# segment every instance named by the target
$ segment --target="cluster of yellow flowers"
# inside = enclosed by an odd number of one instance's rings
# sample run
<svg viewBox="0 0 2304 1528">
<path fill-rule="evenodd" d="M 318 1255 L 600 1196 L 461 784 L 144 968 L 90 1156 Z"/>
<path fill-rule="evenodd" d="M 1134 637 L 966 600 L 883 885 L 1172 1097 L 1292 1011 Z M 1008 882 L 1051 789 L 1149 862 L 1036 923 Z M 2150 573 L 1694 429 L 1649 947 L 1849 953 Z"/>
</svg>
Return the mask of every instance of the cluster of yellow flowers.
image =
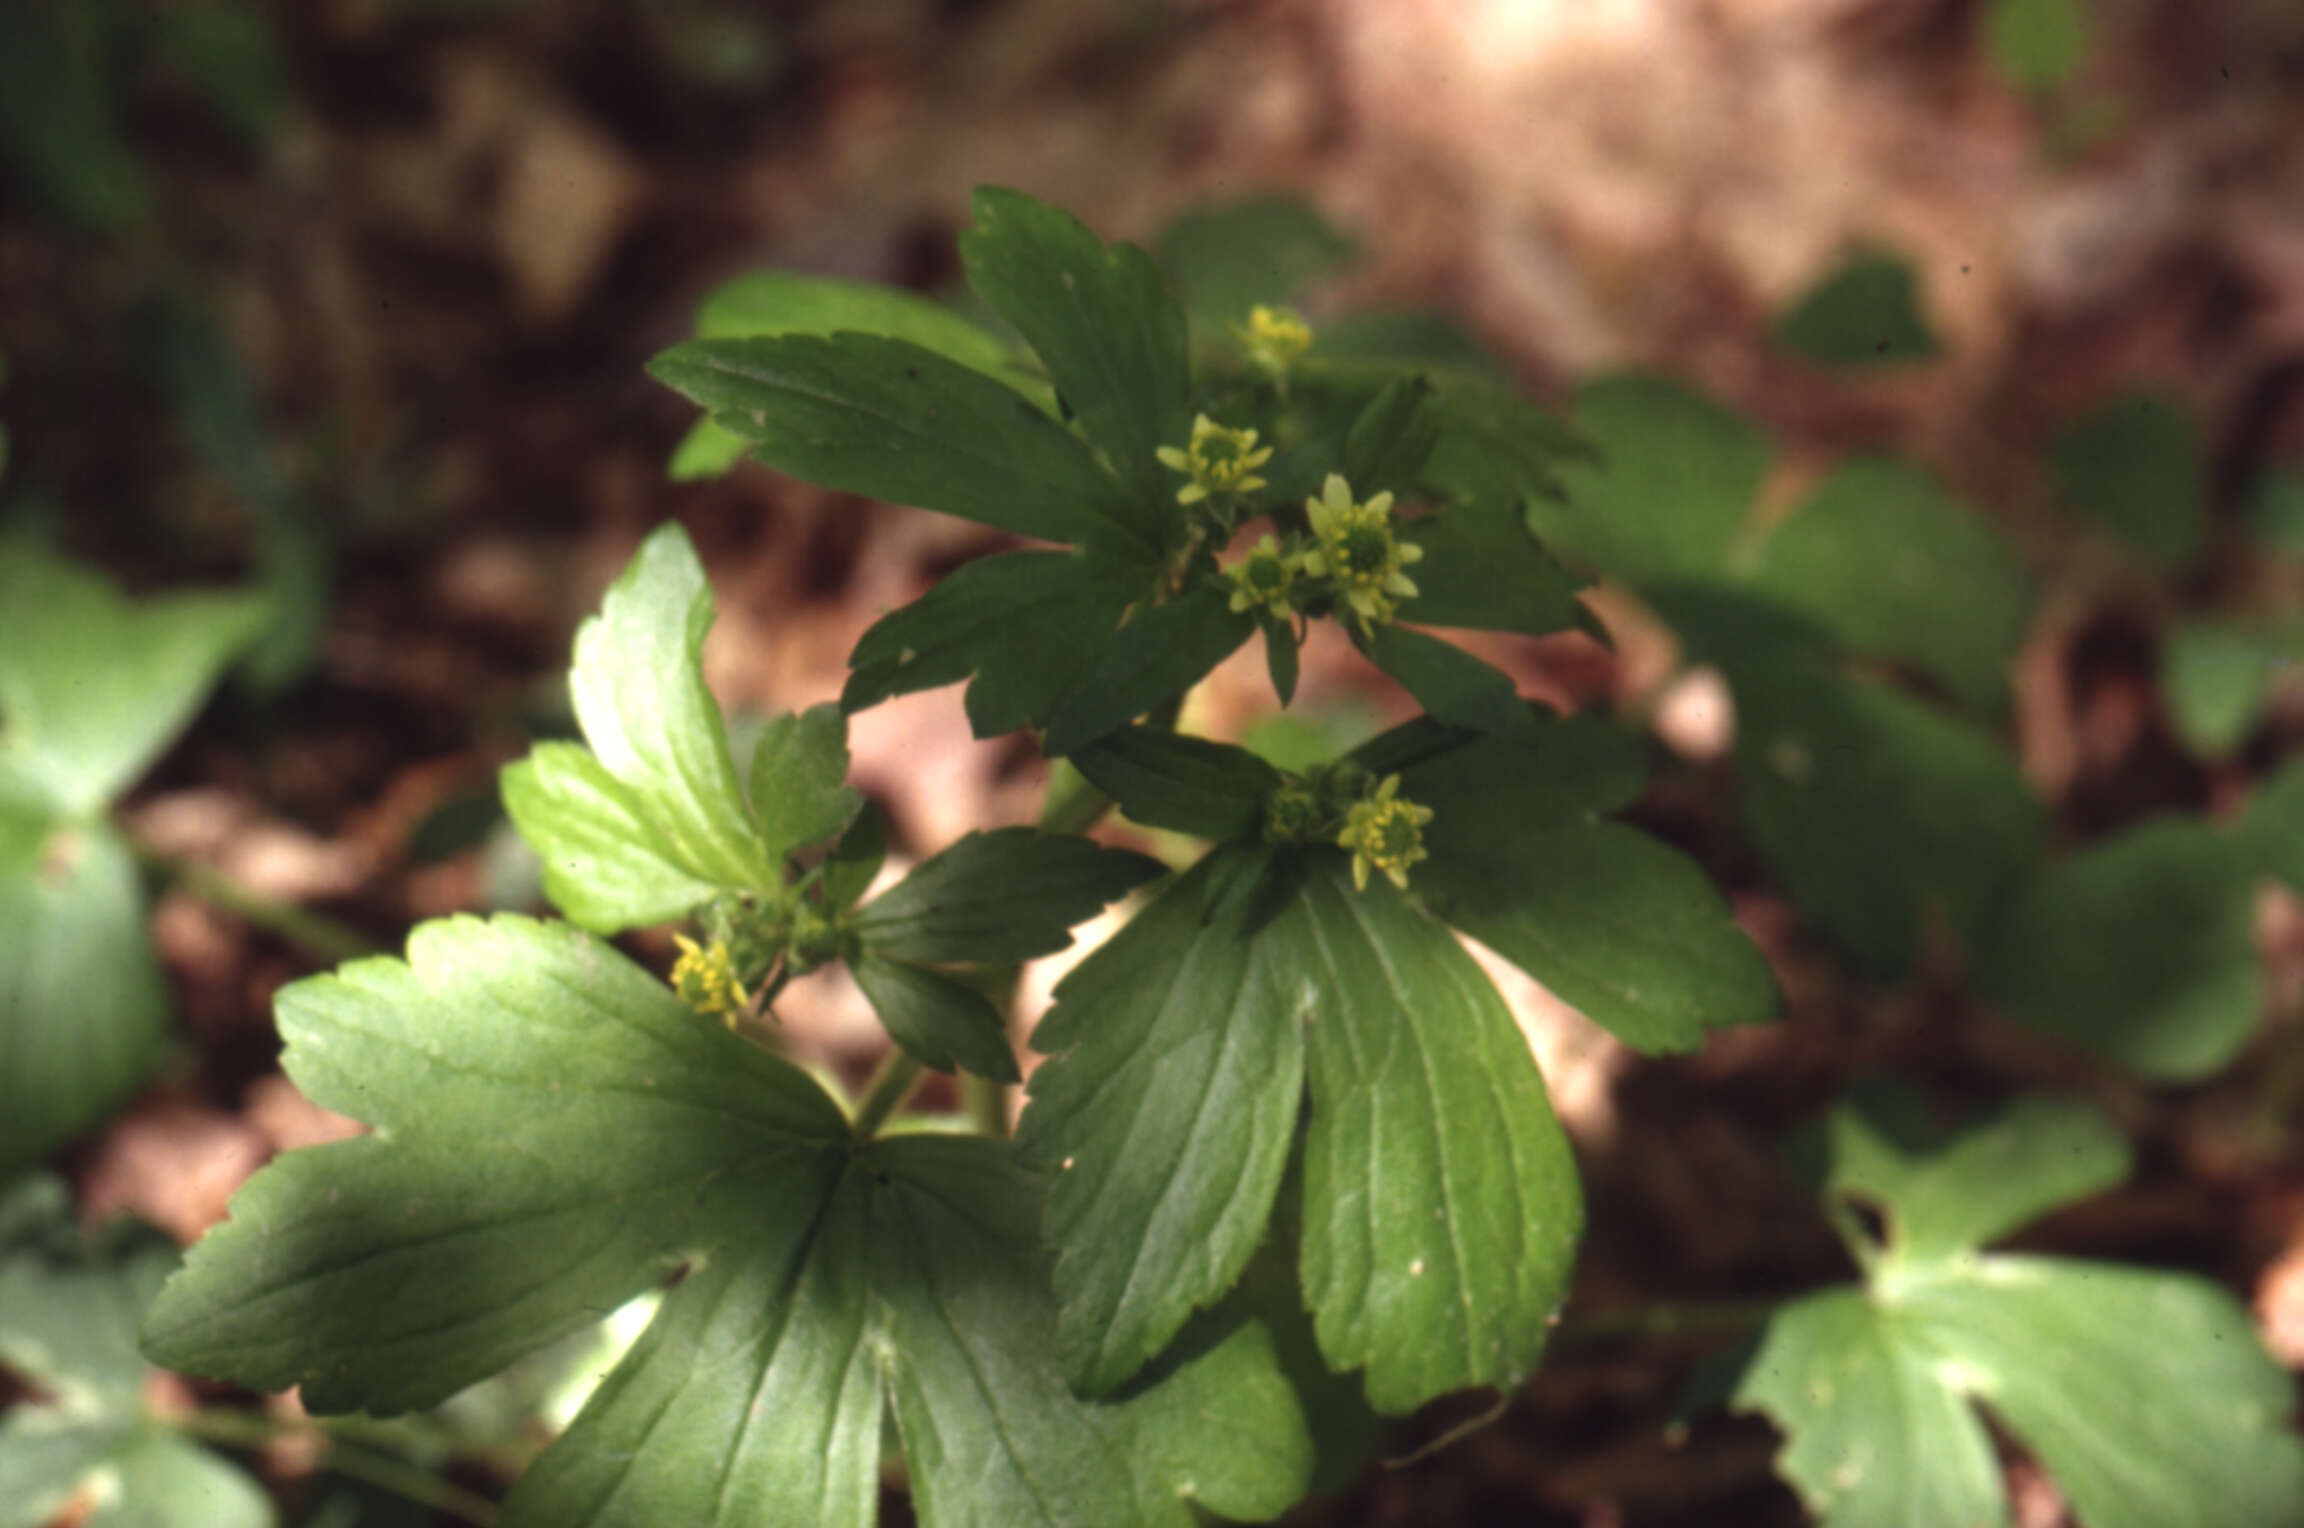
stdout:
<svg viewBox="0 0 2304 1528">
<path fill-rule="evenodd" d="M 1359 779 L 1361 795 L 1344 808 L 1339 822 L 1332 806 L 1324 807 L 1319 790 L 1293 781 L 1271 795 L 1266 804 L 1264 831 L 1267 842 L 1332 842 L 1352 853 L 1352 873 L 1356 889 L 1366 889 L 1371 871 L 1380 872 L 1398 888 L 1407 889 L 1409 867 L 1430 857 L 1423 843 L 1423 826 L 1434 818 L 1432 809 L 1399 796 L 1400 776 L 1392 773 L 1369 787 L 1365 775 L 1346 770 L 1345 777 Z"/>
<path fill-rule="evenodd" d="M 749 1003 L 749 995 L 737 978 L 730 950 L 724 941 L 715 939 L 705 947 L 684 936 L 674 934 L 674 940 L 681 952 L 670 973 L 670 983 L 678 996 L 699 1014 L 717 1017 L 733 1026 L 737 1013 Z"/>
</svg>

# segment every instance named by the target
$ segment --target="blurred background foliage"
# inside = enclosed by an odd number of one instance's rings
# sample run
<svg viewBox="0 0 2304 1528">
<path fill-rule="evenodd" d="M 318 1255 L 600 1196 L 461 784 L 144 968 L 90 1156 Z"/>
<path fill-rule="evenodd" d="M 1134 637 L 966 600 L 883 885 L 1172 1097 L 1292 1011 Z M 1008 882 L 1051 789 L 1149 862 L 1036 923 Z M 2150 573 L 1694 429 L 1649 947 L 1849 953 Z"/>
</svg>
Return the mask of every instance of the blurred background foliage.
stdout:
<svg viewBox="0 0 2304 1528">
<path fill-rule="evenodd" d="M 64 636 L 27 637 L 27 611 L 102 648 L 108 602 L 42 560 L 69 553 L 139 599 L 202 590 L 216 613 L 188 670 L 114 698 L 148 733 L 99 794 L 102 891 L 56 914 L 37 852 L 62 805 L 0 790 L 0 961 L 74 955 L 117 987 L 121 1064 L 67 1089 L 29 1058 L 87 1039 L 69 962 L 11 990 L 8 1087 L 52 1110 L 5 1139 L 24 1178 L 5 1208 L 6 1265 L 95 1311 L 148 1284 L 164 1238 L 70 1230 L 123 1211 L 189 1240 L 266 1154 L 342 1132 L 274 1073 L 268 996 L 281 982 L 441 912 L 534 904 L 534 866 L 502 828 L 494 768 L 569 723 L 558 680 L 569 630 L 647 528 L 676 514 L 695 530 L 723 608 L 707 658 L 722 696 L 755 713 L 830 699 L 861 629 L 992 540 L 975 529 L 798 486 L 697 443 L 687 407 L 643 378 L 644 358 L 695 329 L 742 333 L 763 267 L 901 286 L 966 307 L 951 249 L 974 183 L 1016 184 L 1161 255 L 1209 348 L 1252 302 L 1297 301 L 1329 356 L 1410 355 L 1528 391 L 1577 426 L 1595 453 L 1531 500 L 1530 524 L 1599 584 L 1587 598 L 1612 640 L 1479 638 L 1529 693 L 1643 728 L 1659 768 L 1636 819 L 1703 859 L 1777 969 L 1786 1015 L 1683 1059 L 1640 1063 L 1538 989 L 1514 988 L 1594 1193 L 1578 1308 L 1798 1291 L 1846 1268 L 1777 1148 L 1857 1075 L 1896 1071 L 1950 1116 L 2030 1087 L 2089 1094 L 2140 1149 L 2128 1186 L 2050 1219 L 2028 1245 L 2205 1272 L 2246 1298 L 2274 1355 L 2304 1365 L 2304 763 L 2304 11 L 2284 0 L 826 0 L 21 0 L 0 9 L 0 514 L 18 591 L 0 614 L 0 702 L 14 747 Z M 286 1404 L 191 1390 L 99 1345 L 71 1362 L 0 1347 L 14 1385 L 0 1450 L 84 1381 L 83 1480 L 200 1482 L 245 1513 L 150 1520 L 385 1524 L 470 1513 L 548 1428 L 576 1353 L 466 1408 L 377 1436 L 318 1433 Z M 1798 1522 L 1763 1425 L 1713 1414 L 1667 1440 L 1699 1344 L 1572 1342 L 1493 1429 L 1303 1509 L 1303 1522 Z M 855 759 L 903 859 L 1030 810 L 1038 767 L 1026 746 L 973 746 L 950 693 L 890 704 L 858 721 Z M 1298 708 L 1274 720 L 1254 661 L 1227 667 L 1195 701 L 1194 723 L 1296 760 L 1374 731 L 1401 703 L 1340 653 L 1310 650 Z M 864 1065 L 878 1031 L 850 990 L 795 991 L 784 1015 L 795 1051 L 828 1067 Z M 2021 1521 L 2062 1521 L 2053 1485 L 2011 1462 Z"/>
</svg>

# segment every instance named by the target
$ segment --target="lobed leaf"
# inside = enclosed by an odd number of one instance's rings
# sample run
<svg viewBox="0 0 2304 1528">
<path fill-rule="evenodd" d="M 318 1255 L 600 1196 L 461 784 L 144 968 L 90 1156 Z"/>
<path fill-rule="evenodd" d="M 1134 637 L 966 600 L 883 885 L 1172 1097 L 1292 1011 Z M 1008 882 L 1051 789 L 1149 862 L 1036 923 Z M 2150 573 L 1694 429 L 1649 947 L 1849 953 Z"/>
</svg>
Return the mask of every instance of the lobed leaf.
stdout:
<svg viewBox="0 0 2304 1528">
<path fill-rule="evenodd" d="M 1004 1083 L 1021 1082 L 1021 1075 L 1009 1043 L 1005 1018 L 983 993 L 936 972 L 866 953 L 850 965 L 851 974 L 895 1042 L 930 1069 L 948 1073 L 963 1070 Z"/>
<path fill-rule="evenodd" d="M 1164 866 L 1143 856 L 1102 847 L 1084 839 L 1018 827 L 971 833 L 919 864 L 904 879 L 859 909 L 850 923 L 867 952 L 895 961 L 933 964 L 1018 962 L 1055 952 L 1071 944 L 1070 929 L 1138 885 L 1164 873 Z"/>
<path fill-rule="evenodd" d="M 1160 605 L 1138 609 L 1079 678 L 1049 717 L 1041 746 L 1049 757 L 1063 757 L 1177 698 L 1244 643 L 1257 628 L 1253 616 L 1228 609 L 1228 596 L 1220 587 L 1202 586 Z"/>
<path fill-rule="evenodd" d="M 721 890 L 718 883 L 694 871 L 680 858 L 643 804 L 640 793 L 613 775 L 589 750 L 569 742 L 544 742 L 501 772 L 500 789 L 508 813 L 538 854 L 545 894 L 566 919 L 590 931 L 607 933 L 679 919 Z"/>
<path fill-rule="evenodd" d="M 1222 842 L 1248 833 L 1260 826 L 1265 801 L 1282 783 L 1280 772 L 1248 750 L 1147 725 L 1117 729 L 1070 755 L 1072 763 L 1134 822 Z"/>
<path fill-rule="evenodd" d="M 1356 644 L 1377 667 L 1400 684 L 1428 715 L 1448 726 L 1488 732 L 1513 732 L 1527 725 L 1528 711 L 1511 677 L 1453 644 L 1412 628 L 1388 624 L 1355 635 Z"/>
<path fill-rule="evenodd" d="M 822 704 L 800 713 L 770 717 L 756 742 L 749 767 L 748 797 L 769 860 L 781 862 L 799 850 L 840 836 L 865 804 L 862 793 L 846 783 L 849 764 L 845 717 L 836 705 Z"/>
<path fill-rule="evenodd" d="M 1583 618 L 1575 581 L 1533 534 L 1518 501 L 1478 497 L 1404 523 L 1403 538 L 1421 547 L 1424 556 L 1409 571 L 1420 592 L 1404 604 L 1402 612 L 1419 624 L 1542 635 L 1579 626 Z"/>
</svg>

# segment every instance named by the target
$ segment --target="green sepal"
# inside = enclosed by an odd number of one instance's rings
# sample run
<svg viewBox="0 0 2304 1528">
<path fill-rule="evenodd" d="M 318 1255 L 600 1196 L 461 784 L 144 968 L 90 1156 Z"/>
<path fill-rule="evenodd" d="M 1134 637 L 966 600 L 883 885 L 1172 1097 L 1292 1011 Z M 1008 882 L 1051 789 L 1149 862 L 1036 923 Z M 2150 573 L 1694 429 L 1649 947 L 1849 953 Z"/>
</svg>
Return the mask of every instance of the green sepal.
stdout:
<svg viewBox="0 0 2304 1528">
<path fill-rule="evenodd" d="M 1138 610 L 1107 644 L 1048 720 L 1042 746 L 1048 757 L 1062 757 L 1148 713 L 1185 692 L 1246 641 L 1257 628 L 1254 616 L 1229 609 L 1225 590 L 1205 584 L 1163 604 Z"/>
<path fill-rule="evenodd" d="M 1116 730 L 1070 755 L 1073 764 L 1132 820 L 1144 826 L 1168 829 L 1220 842 L 1248 834 L 1260 825 L 1264 801 L 1283 784 L 1279 771 L 1245 749 L 1154 727 L 1138 726 Z"/>
<path fill-rule="evenodd" d="M 1017 1083 L 1022 1077 L 1007 1037 L 1006 1020 L 983 993 L 941 973 L 881 957 L 867 950 L 848 969 L 894 1041 L 931 1070 L 948 1073 L 963 1069 L 1001 1083 Z"/>
<path fill-rule="evenodd" d="M 960 252 L 971 286 L 990 308 L 1022 334 L 1043 363 L 1059 396 L 1131 491 L 1130 525 L 1156 545 L 1165 545 L 1174 524 L 1172 481 L 1154 454 L 1161 445 L 1180 445 L 1188 436 L 1189 345 L 1184 315 L 1152 258 L 1131 243 L 1107 247 L 1073 216 L 1013 190 L 983 186 L 972 197 L 974 226 L 960 236 Z"/>
<path fill-rule="evenodd" d="M 1138 854 L 1105 848 L 1084 839 L 1018 827 L 971 833 L 914 868 L 904 879 L 856 911 L 849 923 L 867 951 L 892 960 L 922 964 L 1011 963 L 1048 955 L 1071 944 L 1070 930 L 1137 885 L 1166 873 L 1160 863 Z"/>
<path fill-rule="evenodd" d="M 1077 439 L 1015 389 L 908 341 L 854 333 L 692 341 L 657 355 L 649 374 L 708 409 L 715 424 L 750 441 L 753 455 L 774 468 L 820 486 L 953 515 L 1023 535 L 1073 543 L 1101 530 L 1148 540 L 1120 500 L 1120 490 Z"/>
</svg>

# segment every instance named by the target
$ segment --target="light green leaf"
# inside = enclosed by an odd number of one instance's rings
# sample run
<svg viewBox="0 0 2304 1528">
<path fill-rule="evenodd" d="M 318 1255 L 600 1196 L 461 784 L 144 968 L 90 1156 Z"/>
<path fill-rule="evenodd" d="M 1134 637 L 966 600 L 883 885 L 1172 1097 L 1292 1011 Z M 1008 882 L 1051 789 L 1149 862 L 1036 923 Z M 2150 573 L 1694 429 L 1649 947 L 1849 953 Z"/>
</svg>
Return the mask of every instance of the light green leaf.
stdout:
<svg viewBox="0 0 2304 1528">
<path fill-rule="evenodd" d="M 1354 254 L 1353 242 L 1333 228 L 1310 203 L 1294 196 L 1272 194 L 1249 196 L 1189 209 L 1169 223 L 1156 240 L 1157 254 L 1194 321 L 1220 337 L 1227 323 L 1244 322 L 1252 306 L 1288 304 L 1311 281 L 1348 262 Z"/>
<path fill-rule="evenodd" d="M 962 1069 L 999 1082 L 1014 1083 L 1021 1080 L 1003 1016 L 983 993 L 939 973 L 877 956 L 868 951 L 850 965 L 851 974 L 892 1037 L 903 1049 L 932 1070 L 951 1073 Z"/>
<path fill-rule="evenodd" d="M 80 816 L 98 811 L 128 787 L 181 730 L 213 686 L 226 663 L 253 635 L 264 615 L 263 603 L 246 595 L 199 593 L 126 601 L 95 573 L 20 539 L 0 539 L 0 610 L 6 611 L 10 637 L 0 648 L 0 772 L 39 790 L 61 815 Z"/>
<path fill-rule="evenodd" d="M 2008 665 L 2024 634 L 2030 603 L 2029 581 L 2018 557 L 1994 527 L 1945 495 L 1931 479 L 1906 463 L 1866 458 L 1844 465 L 1761 545 L 1753 572 L 1754 591 L 1813 618 L 1853 654 L 1904 661 L 1939 679 L 1961 701 L 1979 708 L 1996 706 L 2005 695 Z"/>
<path fill-rule="evenodd" d="M 116 1421 L 89 1422 L 52 1407 L 16 1406 L 0 1417 L 0 1528 L 50 1528 L 67 1505 L 78 1486 L 121 1440 L 121 1427 Z"/>
<path fill-rule="evenodd" d="M 2164 564 L 2181 564 L 2192 557 L 2203 531 L 2201 450 L 2195 426 L 2175 402 L 2154 393 L 2137 393 L 2120 398 L 2063 433 L 2049 459 L 2062 497 L 2074 508 L 2091 515 L 2153 559 Z"/>
<path fill-rule="evenodd" d="M 845 782 L 849 764 L 845 717 L 836 705 L 822 704 L 801 713 L 779 715 L 768 720 L 754 748 L 749 769 L 749 797 L 769 859 L 780 862 L 798 850 L 840 836 L 863 806 L 863 794 Z"/>
<path fill-rule="evenodd" d="M 138 1086 L 160 1059 L 169 1034 L 167 998 L 146 930 L 147 911 L 134 858 L 109 827 L 56 828 L 31 863 L 0 872 L 0 1174 L 33 1161 L 100 1120 Z"/>
<path fill-rule="evenodd" d="M 1271 930 L 1250 938 L 1245 903 L 1210 919 L 1202 915 L 1208 887 L 1226 866 L 1253 865 L 1257 849 L 1221 849 L 1165 891 L 1057 986 L 1056 1003 L 1033 1036 L 1033 1047 L 1051 1057 L 1033 1075 L 1017 1144 L 1021 1159 L 1050 1174 L 1047 1238 L 1057 1248 L 1058 1358 L 1068 1378 L 1088 1394 L 1104 1394 L 1131 1378 L 1170 1341 L 1195 1309 L 1213 1304 L 1236 1282 L 1265 1232 L 1290 1149 L 1303 1082 L 1303 1027 L 1315 998 Z"/>
<path fill-rule="evenodd" d="M 2161 655 L 2161 677 L 2171 723 L 2188 748 L 2206 758 L 2223 758 L 2235 751 L 2255 728 L 2281 671 L 2298 660 L 2298 642 L 2223 622 L 2196 621 L 2180 624 L 2169 635 Z"/>
<path fill-rule="evenodd" d="M 269 1528 L 276 1520 L 271 1495 L 242 1468 L 207 1449 L 154 1427 L 132 1436 L 98 1467 L 100 1506 L 83 1521 L 83 1528 Z"/>
<path fill-rule="evenodd" d="M 1996 71 L 2010 84 L 2033 94 L 2047 93 L 2069 82 L 2087 55 L 2089 20 L 2083 0 L 1992 0 L 1985 15 L 1986 49 Z"/>
<path fill-rule="evenodd" d="M 1734 1403 L 1768 1412 L 1789 1435 L 1778 1465 L 1828 1528 L 1930 1528 L 1943 1523 L 2004 1525 L 2011 1520 L 1998 1469 L 1975 1406 L 1983 1406 L 2041 1460 L 2078 1517 L 2092 1528 L 2165 1528 L 2172 1524 L 2296 1524 L 2304 1520 L 2304 1449 L 2289 1427 L 2293 1385 L 2259 1347 L 2245 1314 L 2225 1291 L 2194 1278 L 2061 1258 L 1981 1254 L 1976 1247 L 2045 1210 L 2114 1183 L 2127 1174 L 2126 1144 L 2093 1112 L 2069 1101 L 2028 1099 L 1951 1143 L 1906 1139 L 1846 1107 L 1828 1123 L 1829 1194 L 1872 1201 L 1889 1229 L 1884 1248 L 1851 1222 L 1843 1228 L 1867 1273 L 1865 1286 L 1816 1293 L 1778 1312 L 1747 1368 Z"/>
<path fill-rule="evenodd" d="M 1355 633 L 1355 642 L 1376 666 L 1400 684 L 1430 716 L 1447 725 L 1480 731 L 1512 732 L 1528 724 L 1528 711 L 1511 677 L 1455 645 L 1412 628 L 1387 623 L 1366 634 Z"/>
<path fill-rule="evenodd" d="M 698 419 L 676 445 L 666 467 L 668 481 L 683 483 L 716 477 L 730 470 L 744 459 L 750 444 L 745 438 L 718 424 L 709 415 Z"/>
<path fill-rule="evenodd" d="M 851 924 L 867 951 L 892 960 L 930 964 L 1016 962 L 1056 952 L 1072 943 L 1069 931 L 1135 886 L 1164 873 L 1164 866 L 1143 856 L 1104 848 L 1084 839 L 1018 827 L 971 833 L 915 867 L 907 877 L 856 911 Z"/>
<path fill-rule="evenodd" d="M 1049 757 L 1060 757 L 1124 726 L 1182 694 L 1240 646 L 1257 630 L 1253 616 L 1230 609 L 1223 588 L 1203 585 L 1163 604 L 1139 609 L 1104 648 L 1049 718 L 1041 746 Z"/>
<path fill-rule="evenodd" d="M 701 645 L 715 615 L 711 590 L 686 531 L 670 522 L 649 536 L 603 599 L 602 608 L 576 632 L 570 684 L 576 718 L 594 755 L 631 793 L 674 863 L 719 886 L 755 890 L 779 885 L 782 867 L 766 852 L 737 781 L 722 715 L 702 676 Z"/>
<path fill-rule="evenodd" d="M 298 1381 L 314 1409 L 391 1412 L 438 1399 L 669 1276 L 671 1285 L 650 1328 L 508 1500 L 504 1528 L 873 1521 L 884 1413 L 894 1410 L 924 1524 L 1115 1524 L 1189 1528 L 1192 1498 L 1241 1515 L 1276 1514 L 1301 1488 L 1310 1446 L 1259 1328 L 1212 1334 L 1149 1392 L 1106 1407 L 1078 1401 L 1056 1373 L 1045 1263 L 1032 1236 L 1040 1195 L 997 1142 L 920 1134 L 855 1147 L 840 1109 L 801 1071 L 689 1012 L 660 984 L 595 939 L 522 919 L 458 920 L 419 928 L 408 961 L 366 960 L 282 994 L 287 1069 L 314 1100 L 363 1113 L 375 1136 L 284 1156 L 257 1176 L 163 1294 L 146 1325 L 147 1350 L 178 1367 L 271 1388 Z M 1193 1424 L 1233 1386 L 1228 1438 Z M 1195 1448 L 1215 1450 L 1204 1473 L 1171 1468 Z"/>
<path fill-rule="evenodd" d="M 650 375 L 707 408 L 715 424 L 750 441 L 755 457 L 801 480 L 886 501 L 946 513 L 1020 534 L 1067 542 L 1115 532 L 1141 541 L 1115 483 L 1077 439 L 1014 389 L 909 341 L 856 333 L 694 341 L 661 353 L 649 363 Z"/>
<path fill-rule="evenodd" d="M 1596 381 L 1579 390 L 1572 422 L 1597 453 L 1597 460 L 1568 460 L 1558 467 L 1565 498 L 1531 500 L 1528 521 L 1548 546 L 1603 573 L 1636 583 L 1680 577 L 1705 578 L 1719 576 L 1749 515 L 1772 454 L 1767 436 L 1749 420 L 1672 382 L 1628 374 Z"/>
<path fill-rule="evenodd" d="M 719 884 L 692 871 L 677 858 L 668 838 L 659 831 L 636 790 L 619 781 L 590 751 L 569 742 L 545 742 L 501 772 L 501 790 L 506 809 L 539 856 L 545 893 L 567 919 L 594 932 L 609 933 L 678 919 L 720 892 Z"/>
<path fill-rule="evenodd" d="M 850 658 L 851 674 L 840 703 L 850 715 L 888 698 L 975 677 L 966 694 L 967 715 L 978 737 L 998 736 L 1044 721 L 1110 643 L 1125 609 L 1150 587 L 1150 571 L 1068 553 L 1033 551 L 979 558 L 948 575 L 919 600 L 883 618 L 866 632 Z"/>
<path fill-rule="evenodd" d="M 971 201 L 975 224 L 959 241 L 970 284 L 985 303 L 1021 333 L 1038 355 L 1062 400 L 1132 493 L 1132 523 L 1156 544 L 1166 545 L 1173 489 L 1154 453 L 1163 444 L 1182 444 L 1188 436 L 1188 350 L 1185 317 L 1152 258 L 1131 243 L 1106 247 L 1073 216 L 1015 191 L 983 186 Z"/>
<path fill-rule="evenodd" d="M 1248 833 L 1260 825 L 1265 801 L 1283 783 L 1279 771 L 1245 749 L 1146 725 L 1116 730 L 1070 756 L 1072 763 L 1134 822 L 1222 842 Z"/>
<path fill-rule="evenodd" d="M 2196 819 L 2162 819 L 2100 841 L 2043 871 L 2027 883 L 1977 950 L 1976 983 L 2017 1017 L 2156 1080 L 2196 1081 L 2222 1068 L 2246 1042 L 2261 1015 L 2262 975 L 2253 940 L 2253 885 L 2246 854 L 2238 844 Z"/>
<path fill-rule="evenodd" d="M 1495 989 L 1452 935 L 1379 878 L 1355 893 L 1341 853 L 1316 863 L 1299 899 L 1263 933 L 1293 958 L 1312 1011 L 1305 1032 L 1311 1115 L 1305 1154 L 1301 1272 L 1323 1354 L 1335 1369 L 1365 1368 L 1368 1400 L 1379 1411 L 1401 1413 L 1449 1390 L 1481 1385 L 1513 1388 L 1533 1370 L 1564 1292 L 1583 1216 L 1575 1168 L 1525 1037 Z"/>
<path fill-rule="evenodd" d="M 1913 270 L 1903 258 L 1888 253 L 1872 252 L 1857 255 L 1817 284 L 1781 317 L 1772 336 L 1777 347 L 1790 354 L 1829 365 L 1861 367 L 1907 363 L 1934 358 L 1941 349 L 1919 311 Z"/>
</svg>

